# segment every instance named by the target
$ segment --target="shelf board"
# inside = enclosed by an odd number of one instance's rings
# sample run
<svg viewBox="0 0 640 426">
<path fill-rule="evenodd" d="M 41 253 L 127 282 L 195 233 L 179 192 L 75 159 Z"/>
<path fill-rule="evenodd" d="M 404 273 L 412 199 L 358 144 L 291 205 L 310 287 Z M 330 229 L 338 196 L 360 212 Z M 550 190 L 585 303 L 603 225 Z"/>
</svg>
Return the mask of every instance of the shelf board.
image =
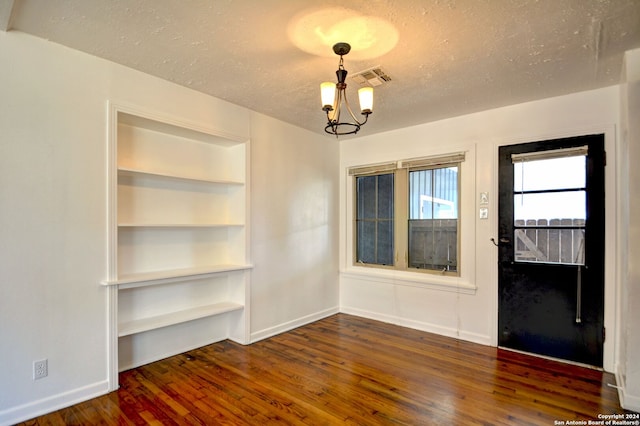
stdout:
<svg viewBox="0 0 640 426">
<path fill-rule="evenodd" d="M 217 223 L 185 223 L 181 224 L 173 223 L 120 223 L 117 227 L 126 228 L 135 228 L 137 227 L 142 228 L 146 227 L 161 228 L 213 228 L 236 227 L 241 227 L 245 225 L 236 223 L 229 223 L 225 224 Z"/>
<path fill-rule="evenodd" d="M 120 176 L 145 176 L 157 178 L 199 183 L 213 184 L 230 185 L 241 186 L 245 184 L 240 181 L 225 180 L 217 179 L 209 179 L 197 178 L 189 176 L 148 171 L 127 167 L 118 167 L 118 172 Z"/>
<path fill-rule="evenodd" d="M 223 302 L 210 305 L 193 308 L 152 317 L 134 320 L 119 325 L 118 336 L 121 337 L 152 330 L 206 317 L 218 315 L 234 311 L 243 309 L 243 305 L 230 302 Z"/>
<path fill-rule="evenodd" d="M 223 265 L 215 265 L 203 267 L 186 268 L 149 272 L 129 274 L 121 276 L 117 279 L 113 280 L 105 280 L 100 283 L 106 286 L 117 286 L 121 289 L 163 284 L 171 282 L 175 282 L 186 281 L 209 277 L 217 274 L 251 269 L 253 265 L 244 264 L 240 265 L 236 264 L 225 264 Z"/>
<path fill-rule="evenodd" d="M 128 107 L 116 106 L 117 118 L 117 123 L 161 133 L 167 134 L 195 141 L 226 147 L 234 146 L 240 144 L 245 143 L 245 138 L 216 129 L 207 128 L 199 124 L 185 122 L 172 117 L 160 116 L 146 112 L 136 111 Z"/>
</svg>

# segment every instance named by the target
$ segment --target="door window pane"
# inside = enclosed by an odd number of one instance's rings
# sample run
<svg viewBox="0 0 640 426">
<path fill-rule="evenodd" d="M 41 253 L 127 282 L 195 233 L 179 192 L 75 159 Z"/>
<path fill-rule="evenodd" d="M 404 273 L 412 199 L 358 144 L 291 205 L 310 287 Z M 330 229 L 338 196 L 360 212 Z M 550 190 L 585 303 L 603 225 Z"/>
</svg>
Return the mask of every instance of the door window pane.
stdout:
<svg viewBox="0 0 640 426">
<path fill-rule="evenodd" d="M 514 192 L 541 190 L 566 189 L 577 188 L 585 188 L 586 184 L 586 156 L 575 156 L 573 157 L 567 157 L 533 161 L 514 162 Z"/>
<path fill-rule="evenodd" d="M 523 194 L 514 194 L 514 220 L 547 219 L 547 220 L 558 219 L 586 219 L 586 193 L 583 189 L 579 191 L 555 192 Z"/>
<path fill-rule="evenodd" d="M 515 261 L 534 262 L 568 264 L 584 265 L 585 237 L 584 221 L 567 219 L 561 220 L 555 219 L 548 225 L 555 226 L 583 226 L 579 228 L 565 229 L 534 228 L 526 229 L 516 228 L 514 232 L 514 239 Z M 547 220 L 538 221 L 538 225 L 544 225 Z M 527 223 L 529 227 L 533 223 Z"/>
</svg>

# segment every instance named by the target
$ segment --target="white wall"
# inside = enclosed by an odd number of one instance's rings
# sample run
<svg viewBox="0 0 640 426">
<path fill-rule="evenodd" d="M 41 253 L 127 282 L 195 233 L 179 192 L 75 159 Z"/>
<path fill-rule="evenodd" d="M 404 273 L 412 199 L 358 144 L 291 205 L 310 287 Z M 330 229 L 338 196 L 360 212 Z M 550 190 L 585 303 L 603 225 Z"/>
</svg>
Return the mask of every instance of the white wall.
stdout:
<svg viewBox="0 0 640 426">
<path fill-rule="evenodd" d="M 262 333 L 285 328 L 337 310 L 336 234 L 337 150 L 335 143 L 206 95 L 71 49 L 17 32 L 0 32 L 0 367 L 0 424 L 11 424 L 107 392 L 108 380 L 107 289 L 98 283 L 107 277 L 107 106 L 108 100 L 210 126 L 241 137 L 252 137 L 253 183 L 256 188 L 252 225 L 257 239 L 252 280 L 256 293 L 253 326 Z M 36 381 L 32 379 L 32 361 L 48 358 L 49 376 Z"/>
<path fill-rule="evenodd" d="M 640 170 L 636 164 L 640 156 L 640 83 L 640 48 L 626 53 L 625 60 L 625 70 L 621 87 L 621 165 L 623 194 L 620 218 L 622 246 L 626 249 L 620 257 L 620 277 L 622 294 L 620 315 L 621 321 L 621 331 L 620 361 L 617 371 L 618 382 L 621 386 L 620 397 L 623 407 L 640 412 L 640 348 L 640 287 L 640 217 L 637 213 L 640 209 Z"/>
<path fill-rule="evenodd" d="M 92 63 L 66 50 L 61 57 L 73 57 L 71 61 L 59 60 L 55 50 L 21 36 L 0 32 L 0 139 L 0 227 L 1 231 L 0 280 L 1 290 L 0 306 L 0 423 L 11 418 L 11 408 L 23 412 L 21 405 L 63 393 L 93 394 L 105 391 L 106 356 L 105 291 L 97 284 L 105 275 L 105 106 L 102 100 L 107 88 L 94 85 L 95 80 L 106 80 L 108 69 L 92 67 Z M 43 358 L 49 359 L 49 378 L 32 381 L 32 361 Z"/>
<path fill-rule="evenodd" d="M 605 325 L 610 332 L 615 329 L 616 296 L 616 167 L 615 163 L 616 135 L 619 113 L 619 95 L 618 86 L 501 108 L 376 135 L 343 141 L 341 145 L 340 265 L 341 271 L 340 284 L 341 310 L 369 317 L 485 344 L 497 345 L 497 251 L 489 239 L 497 236 L 497 154 L 499 146 L 582 134 L 605 133 L 605 142 L 610 161 L 606 171 L 606 276 Z M 349 197 L 351 183 L 346 174 L 346 168 L 351 166 L 452 152 L 467 150 L 467 159 L 462 166 L 462 203 L 461 278 L 452 278 L 413 273 L 384 273 L 351 265 L 349 238 L 351 217 Z M 615 339 L 610 337 L 605 343 L 605 368 L 613 372 L 615 356 Z M 489 192 L 489 220 L 478 219 L 478 201 L 480 192 Z"/>
<path fill-rule="evenodd" d="M 255 341 L 287 330 L 329 315 L 338 311 L 338 254 L 336 249 L 338 234 L 338 144 L 335 138 L 325 137 L 278 121 L 261 114 L 253 113 L 251 121 L 252 134 L 251 157 L 251 246 L 253 269 L 251 282 L 251 341 Z"/>
</svg>

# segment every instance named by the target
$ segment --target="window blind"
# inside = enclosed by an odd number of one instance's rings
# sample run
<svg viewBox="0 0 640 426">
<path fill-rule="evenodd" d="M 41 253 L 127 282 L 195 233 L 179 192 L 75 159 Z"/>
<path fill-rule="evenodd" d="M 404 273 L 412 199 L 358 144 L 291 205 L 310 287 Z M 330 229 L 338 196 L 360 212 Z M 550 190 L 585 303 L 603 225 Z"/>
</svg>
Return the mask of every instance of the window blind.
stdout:
<svg viewBox="0 0 640 426">
<path fill-rule="evenodd" d="M 588 153 L 588 146 L 584 146 L 552 150 L 532 152 L 517 154 L 512 154 L 511 157 L 513 163 L 530 161 L 554 159 L 559 158 L 577 156 L 586 156 Z"/>
<path fill-rule="evenodd" d="M 401 168 L 405 168 L 410 169 L 415 168 L 430 167 L 451 165 L 459 163 L 465 161 L 465 152 L 458 152 L 458 153 L 443 155 L 426 157 L 404 160 L 401 161 Z"/>
<path fill-rule="evenodd" d="M 392 171 L 397 168 L 397 162 L 392 162 L 390 163 L 383 163 L 374 165 L 362 166 L 357 166 L 349 168 L 348 171 L 349 176 L 358 175 L 362 175 L 379 173 Z"/>
</svg>

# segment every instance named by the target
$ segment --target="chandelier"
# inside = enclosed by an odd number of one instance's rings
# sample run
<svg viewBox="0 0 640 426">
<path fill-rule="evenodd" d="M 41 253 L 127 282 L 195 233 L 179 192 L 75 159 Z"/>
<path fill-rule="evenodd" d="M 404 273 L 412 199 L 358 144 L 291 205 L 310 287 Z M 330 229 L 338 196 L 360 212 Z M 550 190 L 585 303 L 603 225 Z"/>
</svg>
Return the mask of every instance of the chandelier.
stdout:
<svg viewBox="0 0 640 426">
<path fill-rule="evenodd" d="M 373 100 L 373 87 L 364 87 L 358 90 L 361 113 L 365 118 L 360 122 L 352 111 L 345 93 L 347 85 L 345 82 L 348 72 L 344 69 L 343 60 L 343 56 L 349 53 L 351 46 L 347 43 L 342 42 L 334 45 L 333 49 L 335 53 L 340 56 L 339 66 L 336 74 L 338 83 L 327 82 L 321 83 L 321 88 L 322 110 L 326 112 L 327 118 L 327 124 L 324 131 L 337 136 L 341 135 L 356 134 L 367 121 L 369 116 L 372 112 Z M 341 121 L 341 114 L 345 110 L 354 122 Z M 341 106 L 344 102 L 344 108 Z"/>
</svg>

